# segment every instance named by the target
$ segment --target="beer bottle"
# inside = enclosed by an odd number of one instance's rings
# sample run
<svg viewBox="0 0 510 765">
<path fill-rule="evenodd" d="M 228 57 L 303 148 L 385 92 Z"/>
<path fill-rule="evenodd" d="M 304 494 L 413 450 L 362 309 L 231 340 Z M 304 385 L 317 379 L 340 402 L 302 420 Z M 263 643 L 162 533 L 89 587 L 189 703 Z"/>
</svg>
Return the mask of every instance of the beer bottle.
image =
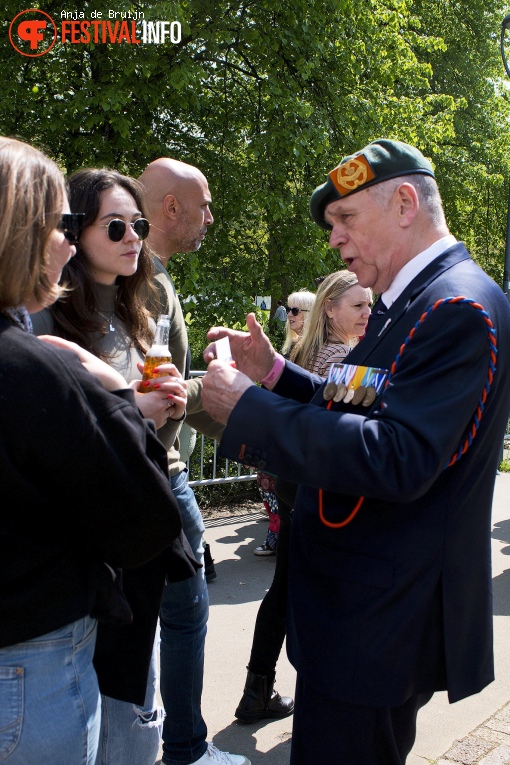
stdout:
<svg viewBox="0 0 510 765">
<path fill-rule="evenodd" d="M 161 314 L 158 318 L 153 344 L 146 353 L 142 378 L 143 382 L 159 376 L 152 371 L 163 363 L 172 363 L 172 355 L 169 348 L 170 316 Z M 153 390 L 152 386 L 141 386 L 139 392 L 148 392 Z"/>
</svg>

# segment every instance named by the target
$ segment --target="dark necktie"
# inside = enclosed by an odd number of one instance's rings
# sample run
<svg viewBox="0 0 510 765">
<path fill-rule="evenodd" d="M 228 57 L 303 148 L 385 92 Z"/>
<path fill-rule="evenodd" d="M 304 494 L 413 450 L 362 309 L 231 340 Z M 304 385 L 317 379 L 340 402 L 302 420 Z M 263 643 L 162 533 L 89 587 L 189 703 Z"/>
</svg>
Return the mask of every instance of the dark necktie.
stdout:
<svg viewBox="0 0 510 765">
<path fill-rule="evenodd" d="M 374 332 L 380 332 L 383 326 L 383 320 L 385 316 L 387 311 L 387 307 L 380 298 L 379 298 L 374 305 L 368 322 L 365 335 L 366 334 Z"/>
<path fill-rule="evenodd" d="M 380 296 L 372 308 L 372 316 L 380 316 L 387 312 L 387 307 L 383 302 Z"/>
</svg>

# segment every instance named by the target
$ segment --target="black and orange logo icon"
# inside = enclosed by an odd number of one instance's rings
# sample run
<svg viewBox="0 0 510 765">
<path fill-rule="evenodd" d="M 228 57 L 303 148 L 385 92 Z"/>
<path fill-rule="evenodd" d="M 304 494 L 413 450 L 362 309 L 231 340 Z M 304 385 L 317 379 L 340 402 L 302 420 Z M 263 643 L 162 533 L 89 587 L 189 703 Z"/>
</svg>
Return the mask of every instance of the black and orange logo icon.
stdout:
<svg viewBox="0 0 510 765">
<path fill-rule="evenodd" d="M 38 9 L 27 9 L 17 14 L 13 19 L 9 27 L 9 37 L 11 44 L 16 51 L 22 55 L 30 57 L 37 57 L 48 53 L 54 45 L 57 39 L 57 27 L 50 15 Z"/>
</svg>

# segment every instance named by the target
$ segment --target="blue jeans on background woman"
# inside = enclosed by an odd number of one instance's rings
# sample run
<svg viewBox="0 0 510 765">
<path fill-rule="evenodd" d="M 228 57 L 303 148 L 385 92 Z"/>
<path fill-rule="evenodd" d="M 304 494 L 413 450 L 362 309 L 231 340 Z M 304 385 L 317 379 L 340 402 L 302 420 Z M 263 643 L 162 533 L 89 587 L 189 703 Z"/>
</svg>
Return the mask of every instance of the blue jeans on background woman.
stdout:
<svg viewBox="0 0 510 765">
<path fill-rule="evenodd" d="M 145 701 L 141 706 L 102 695 L 102 718 L 98 754 L 96 765 L 153 765 L 157 758 L 160 744 L 164 711 L 157 703 L 157 693 L 158 673 L 157 669 L 159 637 L 157 630 L 149 671 Z"/>
<path fill-rule="evenodd" d="M 204 649 L 209 609 L 209 596 L 203 568 L 193 578 L 165 585 L 160 612 L 161 647 L 160 662 L 160 689 L 166 715 L 163 726 L 163 764 L 170 765 L 193 763 L 206 752 L 207 727 L 201 713 L 201 702 L 204 667 Z M 183 529 L 197 561 L 203 563 L 203 541 L 204 523 L 193 490 L 188 484 L 187 471 L 185 470 L 171 478 L 171 486 L 181 514 Z"/>
</svg>

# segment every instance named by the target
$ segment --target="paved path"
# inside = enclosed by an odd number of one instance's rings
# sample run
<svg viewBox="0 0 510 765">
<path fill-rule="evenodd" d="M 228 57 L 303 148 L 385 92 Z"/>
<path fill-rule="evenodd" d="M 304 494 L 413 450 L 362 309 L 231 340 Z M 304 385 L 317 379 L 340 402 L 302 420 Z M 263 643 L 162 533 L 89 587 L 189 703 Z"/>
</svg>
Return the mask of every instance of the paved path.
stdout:
<svg viewBox="0 0 510 765">
<path fill-rule="evenodd" d="M 255 557 L 252 550 L 266 538 L 267 522 L 262 514 L 207 521 L 206 537 L 211 546 L 218 577 L 209 587 L 211 608 L 207 641 L 203 712 L 209 731 L 209 738 L 221 749 L 246 755 L 253 764 L 288 765 L 293 719 L 244 725 L 235 721 L 234 712 L 242 693 L 258 605 L 270 583 L 274 566 L 274 558 Z M 419 714 L 417 739 L 406 765 L 510 765 L 510 561 L 506 556 L 510 555 L 510 473 L 497 476 L 493 515 L 494 618 L 496 662 L 496 680 L 481 693 L 450 706 L 443 693 L 438 693 Z M 279 659 L 276 687 L 283 694 L 293 695 L 295 674 L 284 651 Z"/>
</svg>

